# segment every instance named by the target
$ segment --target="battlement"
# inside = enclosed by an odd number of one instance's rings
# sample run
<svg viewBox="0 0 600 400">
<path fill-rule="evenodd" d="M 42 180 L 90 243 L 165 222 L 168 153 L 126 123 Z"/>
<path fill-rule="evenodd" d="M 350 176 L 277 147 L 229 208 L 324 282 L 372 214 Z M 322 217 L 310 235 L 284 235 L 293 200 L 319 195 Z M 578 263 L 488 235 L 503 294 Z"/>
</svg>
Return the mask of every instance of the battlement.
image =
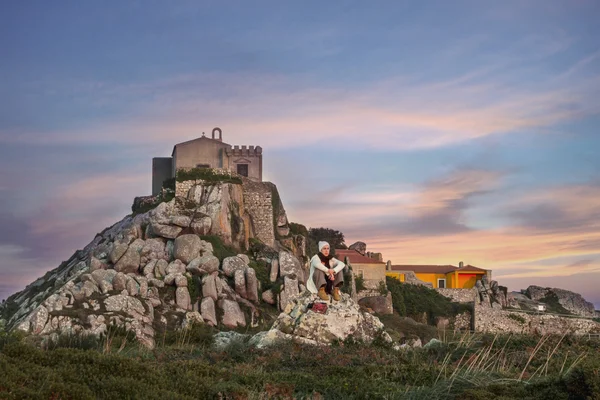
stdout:
<svg viewBox="0 0 600 400">
<path fill-rule="evenodd" d="M 225 150 L 226 156 L 237 156 L 254 157 L 258 157 L 262 155 L 262 147 L 258 146 L 248 146 L 244 145 L 240 146 L 236 145 L 231 148 Z"/>
</svg>

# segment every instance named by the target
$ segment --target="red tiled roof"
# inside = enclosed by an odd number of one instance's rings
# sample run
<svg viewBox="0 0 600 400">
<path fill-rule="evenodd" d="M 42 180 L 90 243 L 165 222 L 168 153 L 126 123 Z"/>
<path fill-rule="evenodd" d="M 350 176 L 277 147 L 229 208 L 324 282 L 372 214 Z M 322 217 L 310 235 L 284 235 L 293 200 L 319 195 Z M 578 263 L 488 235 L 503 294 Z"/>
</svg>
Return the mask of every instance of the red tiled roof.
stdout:
<svg viewBox="0 0 600 400">
<path fill-rule="evenodd" d="M 336 256 L 339 260 L 344 261 L 347 256 L 351 264 L 385 264 L 385 263 L 369 257 L 364 256 L 354 250 L 335 249 Z"/>
<path fill-rule="evenodd" d="M 391 268 L 392 271 L 412 271 L 416 273 L 425 273 L 446 274 L 450 272 L 456 271 L 461 272 L 475 271 L 480 272 L 486 272 L 486 270 L 470 265 L 465 266 L 461 268 L 458 268 L 452 265 L 392 265 Z"/>
<path fill-rule="evenodd" d="M 466 266 L 456 269 L 460 272 L 461 271 L 472 271 L 483 272 L 487 272 L 487 270 L 477 267 L 470 265 L 466 265 Z"/>
<path fill-rule="evenodd" d="M 457 268 L 451 265 L 392 265 L 391 268 L 392 271 L 412 271 L 416 273 L 426 273 L 445 274 L 449 272 L 455 271 Z"/>
</svg>

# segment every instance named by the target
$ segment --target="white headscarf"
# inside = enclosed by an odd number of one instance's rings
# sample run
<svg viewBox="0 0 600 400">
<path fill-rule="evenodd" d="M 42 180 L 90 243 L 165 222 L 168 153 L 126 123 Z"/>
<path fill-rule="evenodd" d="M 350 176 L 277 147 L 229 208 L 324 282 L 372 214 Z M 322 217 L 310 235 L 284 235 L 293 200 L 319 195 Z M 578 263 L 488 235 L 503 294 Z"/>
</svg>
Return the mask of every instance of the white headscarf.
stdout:
<svg viewBox="0 0 600 400">
<path fill-rule="evenodd" d="M 329 246 L 329 243 L 325 241 L 319 241 L 318 244 L 318 248 L 320 253 L 322 249 L 325 245 Z"/>
</svg>

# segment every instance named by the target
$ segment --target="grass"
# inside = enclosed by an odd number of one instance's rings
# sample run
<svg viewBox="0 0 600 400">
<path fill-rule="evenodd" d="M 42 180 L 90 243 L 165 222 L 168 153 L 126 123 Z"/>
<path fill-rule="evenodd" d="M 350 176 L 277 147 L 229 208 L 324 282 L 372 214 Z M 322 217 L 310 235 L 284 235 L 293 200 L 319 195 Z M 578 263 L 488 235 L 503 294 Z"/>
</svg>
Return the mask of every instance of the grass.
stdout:
<svg viewBox="0 0 600 400">
<path fill-rule="evenodd" d="M 313 347 L 290 343 L 263 350 L 254 349 L 244 340 L 234 341 L 223 349 L 211 347 L 212 328 L 198 326 L 189 330 L 175 333 L 151 351 L 122 338 L 127 332 L 120 332 L 103 350 L 57 347 L 44 350 L 29 344 L 27 338 L 14 338 L 0 349 L 0 370 L 4 372 L 0 384 L 0 398 L 150 398 L 190 399 L 195 398 L 311 398 L 344 399 L 393 398 L 470 399 L 509 398 L 539 399 L 554 398 L 592 399 L 600 397 L 600 359 L 595 356 L 600 349 L 600 342 L 568 337 L 499 336 L 476 334 L 468 334 L 450 338 L 436 347 L 394 352 L 385 344 L 369 345 L 348 341 L 329 347 Z"/>
</svg>

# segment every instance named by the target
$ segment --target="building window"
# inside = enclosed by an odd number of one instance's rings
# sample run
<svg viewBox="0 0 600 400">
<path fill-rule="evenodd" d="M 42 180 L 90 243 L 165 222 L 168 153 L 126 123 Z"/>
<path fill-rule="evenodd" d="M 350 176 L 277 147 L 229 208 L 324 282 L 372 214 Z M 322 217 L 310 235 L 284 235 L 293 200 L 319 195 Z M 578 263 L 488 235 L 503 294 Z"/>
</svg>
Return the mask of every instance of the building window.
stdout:
<svg viewBox="0 0 600 400">
<path fill-rule="evenodd" d="M 438 279 L 438 288 L 446 288 L 446 279 Z"/>
<path fill-rule="evenodd" d="M 361 278 L 364 278 L 364 270 L 359 269 L 357 272 L 357 276 Z"/>
<path fill-rule="evenodd" d="M 248 177 L 248 164 L 238 164 L 237 167 L 237 173 L 242 176 L 247 177 Z"/>
<path fill-rule="evenodd" d="M 210 165 L 208 164 L 196 164 L 196 168 L 210 168 Z"/>
</svg>

